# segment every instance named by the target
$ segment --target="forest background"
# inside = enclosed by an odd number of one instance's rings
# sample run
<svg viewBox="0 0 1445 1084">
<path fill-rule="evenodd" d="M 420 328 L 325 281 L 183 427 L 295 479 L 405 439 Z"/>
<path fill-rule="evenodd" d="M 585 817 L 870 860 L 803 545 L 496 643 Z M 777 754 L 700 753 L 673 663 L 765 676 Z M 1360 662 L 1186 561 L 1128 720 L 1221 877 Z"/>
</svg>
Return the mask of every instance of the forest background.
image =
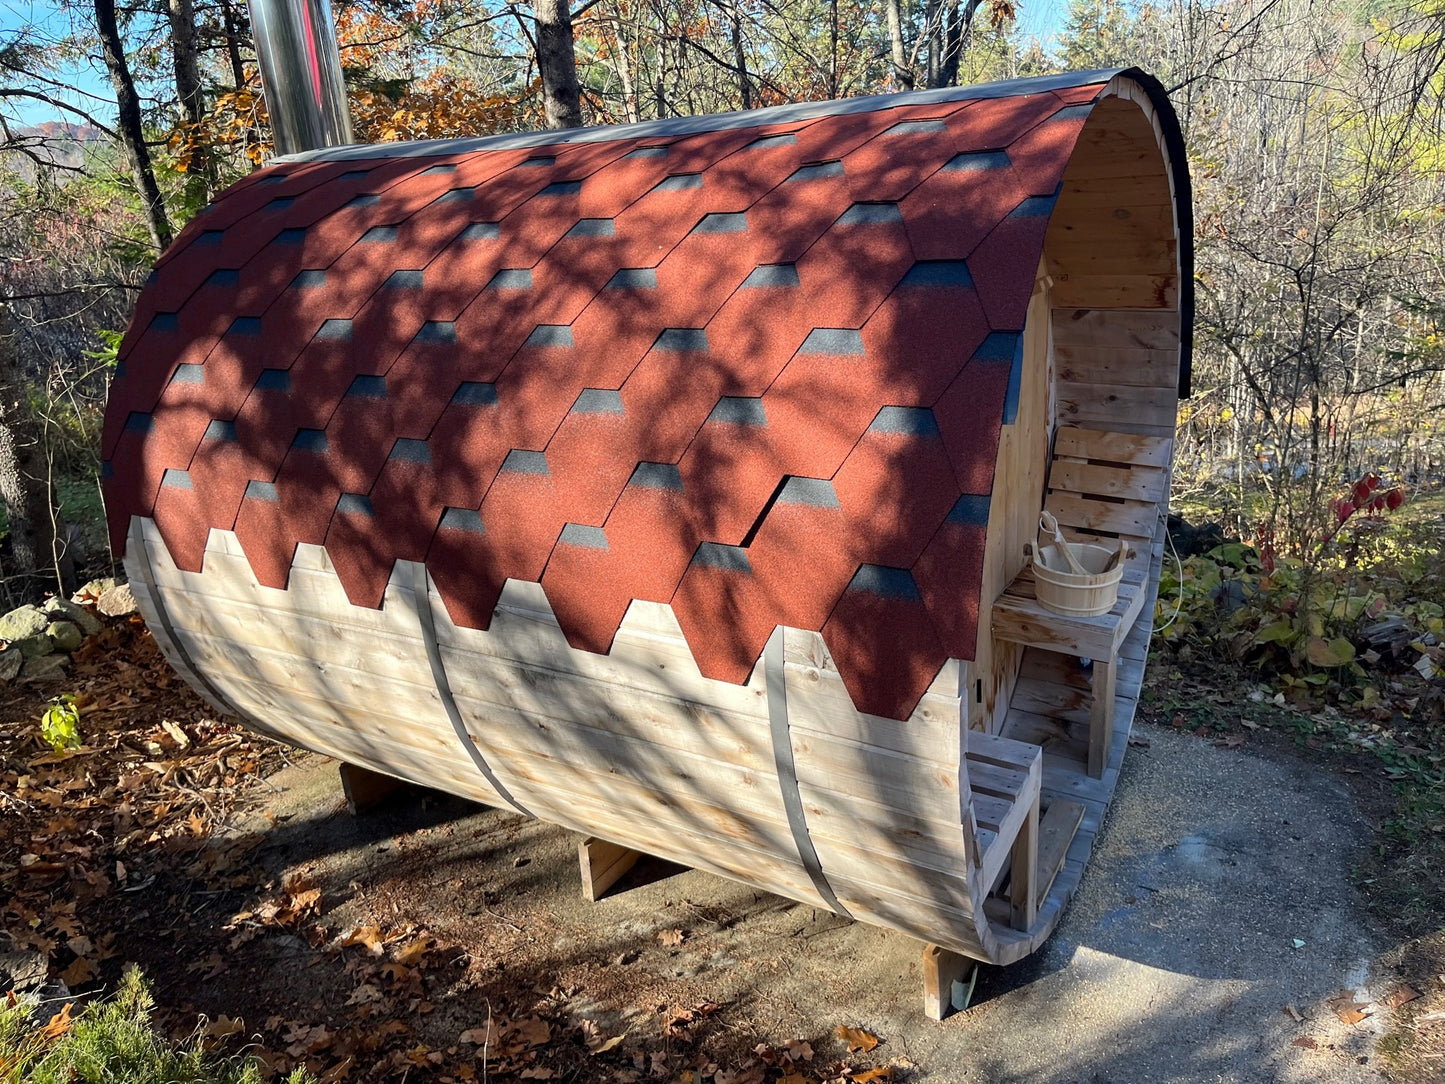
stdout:
<svg viewBox="0 0 1445 1084">
<path fill-rule="evenodd" d="M 1197 309 L 1192 397 L 1180 406 L 1174 507 L 1217 528 L 1186 542 L 1162 589 L 1160 627 L 1181 662 L 1224 661 L 1248 667 L 1296 703 L 1343 705 L 1400 721 L 1389 694 L 1405 694 L 1405 719 L 1445 720 L 1441 546 L 1445 497 L 1445 0 L 1077 0 L 1030 15 L 1011 0 L 572 0 L 339 0 L 334 10 L 357 139 L 390 141 L 632 121 L 1137 63 L 1167 86 L 1185 131 L 1193 183 Z M 98 431 L 116 346 L 152 261 L 216 192 L 266 161 L 272 152 L 245 4 L 237 0 L 58 0 L 49 6 L 2 0 L 0 26 L 0 594 L 9 608 L 112 568 L 100 507 Z M 1423 717 L 1414 686 L 1399 687 L 1399 670 L 1427 683 Z"/>
<path fill-rule="evenodd" d="M 1417 495 L 1445 470 L 1442 321 L 1445 317 L 1445 3 L 1264 0 L 1152 3 L 1074 0 L 1048 43 L 1020 29 L 1022 10 L 1009 0 L 588 0 L 503 3 L 488 0 L 344 0 L 334 8 L 358 140 L 376 141 L 474 135 L 575 123 L 614 123 L 1134 63 L 1162 78 L 1183 121 L 1195 186 L 1198 309 L 1194 393 L 1181 412 L 1176 500 L 1272 554 L 1322 559 L 1342 533 L 1387 508 L 1390 490 Z M 109 558 L 98 515 L 97 428 L 115 343 L 153 258 L 212 194 L 265 161 L 272 152 L 245 4 L 235 0 L 113 0 L 20 7 L 6 0 L 0 35 L 0 492 L 9 519 L 0 572 L 12 602 Z M 1374 475 L 1384 483 L 1357 497 L 1352 483 Z"/>
<path fill-rule="evenodd" d="M 357 140 L 391 141 L 623 122 L 1122 65 L 1139 65 L 1163 80 L 1183 124 L 1193 181 L 1197 308 L 1192 396 L 1180 406 L 1173 506 L 1216 528 L 1186 542 L 1162 586 L 1160 628 L 1182 661 L 1244 664 L 1297 701 L 1338 703 L 1382 713 L 1400 667 L 1438 686 L 1445 619 L 1440 537 L 1445 519 L 1445 0 L 1078 0 L 1029 12 L 1011 0 L 495 0 L 337 0 L 334 11 Z M 218 191 L 268 160 L 273 148 L 243 0 L 0 0 L 0 601 L 8 608 L 112 570 L 99 496 L 98 427 L 118 342 L 151 263 L 184 223 Z M 1445 712 L 1439 696 L 1426 699 L 1429 718 Z"/>
</svg>

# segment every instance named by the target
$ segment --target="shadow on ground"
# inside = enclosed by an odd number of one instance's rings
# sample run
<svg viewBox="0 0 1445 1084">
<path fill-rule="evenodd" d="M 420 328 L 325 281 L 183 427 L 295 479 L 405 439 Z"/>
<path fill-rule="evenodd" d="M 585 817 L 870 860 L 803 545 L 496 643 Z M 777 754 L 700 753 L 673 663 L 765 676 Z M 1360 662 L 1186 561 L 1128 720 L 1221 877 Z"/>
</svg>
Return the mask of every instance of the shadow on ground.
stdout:
<svg viewBox="0 0 1445 1084">
<path fill-rule="evenodd" d="M 1337 779 L 1288 758 L 1218 748 L 1189 735 L 1141 725 L 1147 748 L 1131 748 L 1115 803 L 1077 897 L 1044 950 L 1011 969 L 983 969 L 972 1009 L 938 1025 L 922 1016 L 918 943 L 704 874 L 654 860 L 642 862 L 614 893 L 593 905 L 581 899 L 573 833 L 429 792 L 408 790 L 359 818 L 346 815 L 333 765 L 318 758 L 299 762 L 274 780 L 254 857 L 274 879 L 298 874 L 322 890 L 319 921 L 334 949 L 314 949 L 305 930 L 265 930 L 228 957 L 211 981 L 172 978 L 161 999 L 214 1013 L 242 1011 L 253 1031 L 275 1018 L 357 1026 L 355 951 L 335 951 L 335 937 L 357 927 L 424 930 L 440 944 L 414 1028 L 437 1048 L 500 1011 L 545 1011 L 598 1035 L 625 1035 L 614 1060 L 594 1060 L 595 1079 L 626 1079 L 627 1052 L 678 1051 L 690 1042 L 719 1065 L 736 1065 L 760 1042 L 776 1048 L 796 1037 L 812 1040 L 820 1062 L 843 1052 L 831 1036 L 836 1026 L 863 1027 L 883 1039 L 870 1064 L 893 1063 L 901 1079 L 949 1081 L 1342 1081 L 1382 1080 L 1373 1046 L 1388 1024 L 1383 1007 L 1355 1027 L 1344 1024 L 1325 1000 L 1347 990 L 1364 1000 L 1380 997 L 1392 978 L 1371 965 L 1384 948 L 1351 884 L 1351 870 L 1371 833 Z M 185 977 L 178 957 L 193 950 L 183 925 L 150 946 L 152 972 Z M 189 924 L 226 918 L 222 893 Z M 673 1018 L 707 1005 L 708 1025 Z"/>
</svg>

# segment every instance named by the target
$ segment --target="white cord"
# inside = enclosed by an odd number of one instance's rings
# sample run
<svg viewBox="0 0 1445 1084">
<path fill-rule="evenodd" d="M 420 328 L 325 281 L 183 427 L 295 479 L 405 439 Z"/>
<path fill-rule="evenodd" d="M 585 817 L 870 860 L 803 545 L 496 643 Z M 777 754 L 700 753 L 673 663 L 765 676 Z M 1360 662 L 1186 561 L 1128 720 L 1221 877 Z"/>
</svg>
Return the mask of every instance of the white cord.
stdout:
<svg viewBox="0 0 1445 1084">
<path fill-rule="evenodd" d="M 1175 562 L 1177 571 L 1178 594 L 1173 615 L 1162 625 L 1153 629 L 1154 634 L 1161 633 L 1171 626 L 1177 619 L 1182 609 L 1183 593 L 1183 577 L 1182 561 L 1178 554 L 1169 531 L 1166 520 L 1165 528 L 1166 540 Z"/>
</svg>

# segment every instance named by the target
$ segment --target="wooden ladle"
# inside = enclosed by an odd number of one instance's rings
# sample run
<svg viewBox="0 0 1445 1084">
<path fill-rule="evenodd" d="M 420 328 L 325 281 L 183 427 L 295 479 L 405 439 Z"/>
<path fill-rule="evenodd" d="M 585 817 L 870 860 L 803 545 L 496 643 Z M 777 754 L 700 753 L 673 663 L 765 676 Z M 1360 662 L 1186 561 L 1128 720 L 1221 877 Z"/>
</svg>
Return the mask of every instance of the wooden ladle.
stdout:
<svg viewBox="0 0 1445 1084">
<path fill-rule="evenodd" d="M 1056 517 L 1050 512 L 1045 511 L 1041 513 L 1039 523 L 1041 532 L 1052 537 L 1054 547 L 1062 553 L 1072 572 L 1081 576 L 1088 576 L 1088 572 L 1075 556 L 1063 536 Z"/>
</svg>

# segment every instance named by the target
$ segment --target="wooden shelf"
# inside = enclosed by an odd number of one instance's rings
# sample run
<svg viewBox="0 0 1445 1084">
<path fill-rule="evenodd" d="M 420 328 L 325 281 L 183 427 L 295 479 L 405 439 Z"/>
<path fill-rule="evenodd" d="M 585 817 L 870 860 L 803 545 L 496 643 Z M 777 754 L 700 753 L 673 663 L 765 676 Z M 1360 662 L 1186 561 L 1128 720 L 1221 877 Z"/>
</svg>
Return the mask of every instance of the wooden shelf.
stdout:
<svg viewBox="0 0 1445 1084">
<path fill-rule="evenodd" d="M 1103 775 L 1113 737 L 1114 705 L 1120 647 L 1135 625 L 1150 591 L 1128 572 L 1119 588 L 1119 596 L 1111 612 L 1095 617 L 1063 616 L 1045 608 L 1036 598 L 1032 566 L 1026 567 L 993 604 L 992 631 L 995 639 L 1092 660 L 1089 714 L 1088 772 L 1095 780 Z"/>
<path fill-rule="evenodd" d="M 1128 572 L 1120 585 L 1118 601 L 1109 613 L 1096 617 L 1073 617 L 1058 614 L 1044 607 L 1036 598 L 1032 566 L 1024 569 L 995 601 L 992 610 L 992 632 L 996 639 L 1092 659 L 1113 660 L 1141 610 L 1147 593 L 1142 582 L 1131 582 Z"/>
</svg>

